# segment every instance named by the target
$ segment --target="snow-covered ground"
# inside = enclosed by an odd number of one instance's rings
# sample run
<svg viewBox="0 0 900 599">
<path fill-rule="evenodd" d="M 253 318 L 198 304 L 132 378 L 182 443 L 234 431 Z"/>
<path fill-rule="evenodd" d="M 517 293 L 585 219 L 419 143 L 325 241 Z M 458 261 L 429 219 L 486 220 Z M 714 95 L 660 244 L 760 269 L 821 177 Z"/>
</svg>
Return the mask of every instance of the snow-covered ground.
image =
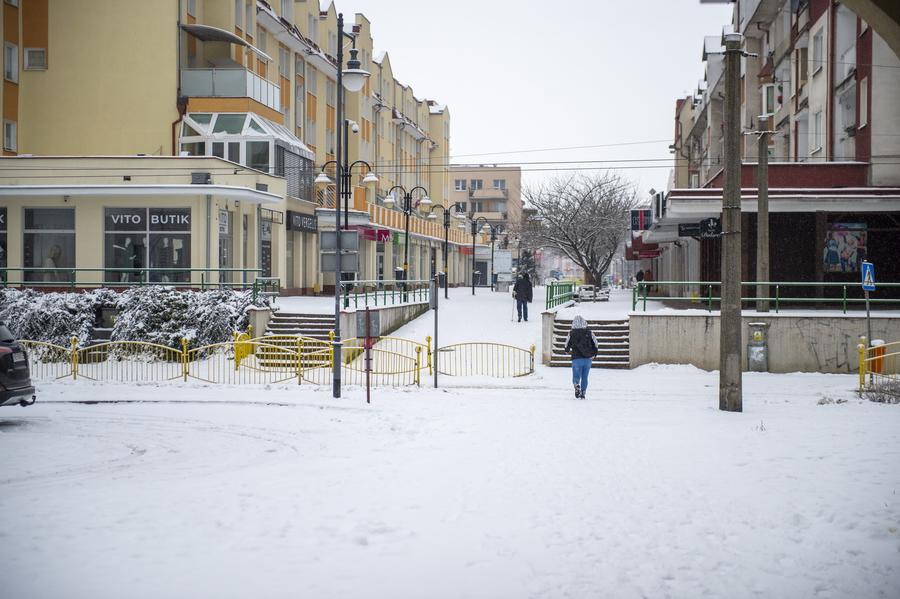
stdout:
<svg viewBox="0 0 900 599">
<path fill-rule="evenodd" d="M 718 411 L 718 374 L 684 366 L 647 365 L 632 371 L 593 370 L 587 402 L 573 400 L 569 370 L 537 366 L 534 375 L 515 379 L 440 378 L 438 390 L 426 376 L 422 388 L 375 388 L 367 405 L 365 388 L 349 387 L 335 400 L 330 387 L 95 384 L 87 381 L 41 381 L 35 406 L 0 408 L 0 596 L 14 598 L 432 598 L 853 597 L 900 598 L 900 407 L 858 400 L 854 375 L 746 373 L 742 414 Z M 522 347 L 540 346 L 540 290 L 528 322 L 514 322 L 510 296 L 485 290 L 456 289 L 440 306 L 439 344 L 486 340 Z M 590 315 L 622 316 L 630 311 L 630 293 L 614 290 L 611 302 L 566 309 Z M 394 334 L 418 340 L 433 334 L 433 311 Z M 286 310 L 305 301 L 333 311 L 333 298 L 277 300 Z"/>
</svg>

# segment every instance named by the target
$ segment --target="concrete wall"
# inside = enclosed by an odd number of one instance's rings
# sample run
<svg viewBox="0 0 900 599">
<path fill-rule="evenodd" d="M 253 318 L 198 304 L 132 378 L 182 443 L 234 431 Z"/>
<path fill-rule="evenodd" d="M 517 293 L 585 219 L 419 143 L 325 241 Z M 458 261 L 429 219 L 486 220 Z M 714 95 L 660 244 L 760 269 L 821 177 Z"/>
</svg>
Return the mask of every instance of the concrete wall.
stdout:
<svg viewBox="0 0 900 599">
<path fill-rule="evenodd" d="M 743 369 L 747 370 L 747 346 L 749 342 L 749 323 L 767 323 L 768 371 L 777 373 L 796 372 L 857 373 L 859 361 L 858 345 L 860 336 L 868 335 L 866 317 L 846 316 L 805 316 L 771 313 L 767 315 L 744 313 L 742 327 Z M 630 314 L 630 368 L 648 363 L 679 364 L 691 364 L 707 371 L 719 370 L 719 314 Z M 900 340 L 900 317 L 871 316 L 872 337 L 890 342 Z"/>
<path fill-rule="evenodd" d="M 381 336 L 386 336 L 395 331 L 407 323 L 425 313 L 429 310 L 429 303 L 423 303 L 379 308 L 371 311 L 380 313 Z M 252 309 L 249 313 L 249 323 L 252 327 L 254 338 L 262 335 L 271 316 L 271 310 L 265 309 Z M 356 321 L 356 311 L 342 311 L 340 318 L 341 336 L 343 340 L 357 338 Z M 419 341 L 424 343 L 424 339 Z"/>
</svg>

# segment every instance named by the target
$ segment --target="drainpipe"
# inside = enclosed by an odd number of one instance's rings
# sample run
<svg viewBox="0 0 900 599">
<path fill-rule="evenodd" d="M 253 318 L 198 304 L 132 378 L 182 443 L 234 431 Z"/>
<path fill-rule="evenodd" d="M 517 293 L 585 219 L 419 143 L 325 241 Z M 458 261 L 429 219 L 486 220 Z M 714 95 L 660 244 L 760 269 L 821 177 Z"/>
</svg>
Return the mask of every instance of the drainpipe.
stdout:
<svg viewBox="0 0 900 599">
<path fill-rule="evenodd" d="M 209 283 L 210 274 L 209 272 L 211 256 L 211 195 L 207 194 L 206 199 L 207 226 L 206 229 L 206 267 L 207 271 L 206 273 L 207 283 Z"/>
<path fill-rule="evenodd" d="M 181 28 L 182 4 L 182 0 L 178 0 L 178 7 L 177 28 L 178 44 L 176 78 L 177 99 L 176 106 L 179 114 L 178 119 L 172 123 L 172 156 L 178 156 L 177 145 L 178 132 L 176 128 L 182 121 L 187 108 L 187 98 L 181 95 L 181 74 L 183 54 L 183 32 Z"/>
</svg>

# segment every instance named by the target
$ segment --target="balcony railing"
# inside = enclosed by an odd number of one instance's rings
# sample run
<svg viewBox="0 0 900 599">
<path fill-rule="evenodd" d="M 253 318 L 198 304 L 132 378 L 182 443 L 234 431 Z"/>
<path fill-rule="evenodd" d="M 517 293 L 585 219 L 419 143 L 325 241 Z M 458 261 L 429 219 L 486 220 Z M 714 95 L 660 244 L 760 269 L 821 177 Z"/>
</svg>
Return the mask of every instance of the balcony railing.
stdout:
<svg viewBox="0 0 900 599">
<path fill-rule="evenodd" d="M 280 111 L 280 87 L 246 69 L 182 69 L 182 94 L 188 97 L 248 97 L 274 110 Z"/>
</svg>

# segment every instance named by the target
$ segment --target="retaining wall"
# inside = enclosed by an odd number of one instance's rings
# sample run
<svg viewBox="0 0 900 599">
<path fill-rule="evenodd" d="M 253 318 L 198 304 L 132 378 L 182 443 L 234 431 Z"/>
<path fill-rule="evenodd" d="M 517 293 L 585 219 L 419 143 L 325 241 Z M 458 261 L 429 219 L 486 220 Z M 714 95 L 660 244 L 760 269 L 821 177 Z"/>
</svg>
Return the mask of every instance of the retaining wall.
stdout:
<svg viewBox="0 0 900 599">
<path fill-rule="evenodd" d="M 867 318 L 857 316 L 830 316 L 746 313 L 742 317 L 742 370 L 748 370 L 747 350 L 750 340 L 749 323 L 767 323 L 768 372 L 776 373 L 801 372 L 842 373 L 859 373 L 859 336 L 867 336 Z M 706 371 L 719 370 L 719 314 L 698 313 L 685 314 L 630 314 L 630 369 L 648 363 L 675 364 L 691 364 Z M 900 318 L 872 315 L 871 320 L 872 338 L 890 342 L 900 340 Z"/>
</svg>

